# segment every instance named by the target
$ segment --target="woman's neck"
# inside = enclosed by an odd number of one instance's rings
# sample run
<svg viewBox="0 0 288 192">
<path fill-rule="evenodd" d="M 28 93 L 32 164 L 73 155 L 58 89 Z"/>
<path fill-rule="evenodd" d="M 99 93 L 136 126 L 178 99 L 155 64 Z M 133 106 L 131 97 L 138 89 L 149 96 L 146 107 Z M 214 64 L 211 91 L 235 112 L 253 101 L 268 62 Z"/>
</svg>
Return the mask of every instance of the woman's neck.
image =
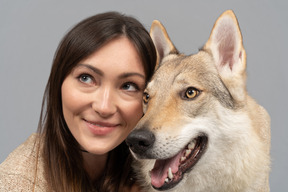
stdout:
<svg viewBox="0 0 288 192">
<path fill-rule="evenodd" d="M 108 152 L 107 154 L 99 155 L 92 154 L 88 152 L 82 152 L 83 158 L 84 167 L 89 176 L 92 181 L 96 181 L 97 180 L 101 177 L 104 172 L 108 158 Z"/>
</svg>

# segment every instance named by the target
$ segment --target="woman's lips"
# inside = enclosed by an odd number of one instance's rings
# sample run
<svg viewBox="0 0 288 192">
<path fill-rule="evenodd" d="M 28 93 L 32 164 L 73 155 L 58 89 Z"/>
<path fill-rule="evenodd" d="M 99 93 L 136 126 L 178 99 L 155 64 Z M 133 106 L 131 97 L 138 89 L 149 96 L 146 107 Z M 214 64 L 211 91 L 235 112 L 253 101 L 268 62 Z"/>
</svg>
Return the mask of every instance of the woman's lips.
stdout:
<svg viewBox="0 0 288 192">
<path fill-rule="evenodd" d="M 119 124 L 113 124 L 105 122 L 97 122 L 89 121 L 84 119 L 85 122 L 87 126 L 92 134 L 100 136 L 103 136 L 108 134 L 112 132 L 118 125 Z"/>
</svg>

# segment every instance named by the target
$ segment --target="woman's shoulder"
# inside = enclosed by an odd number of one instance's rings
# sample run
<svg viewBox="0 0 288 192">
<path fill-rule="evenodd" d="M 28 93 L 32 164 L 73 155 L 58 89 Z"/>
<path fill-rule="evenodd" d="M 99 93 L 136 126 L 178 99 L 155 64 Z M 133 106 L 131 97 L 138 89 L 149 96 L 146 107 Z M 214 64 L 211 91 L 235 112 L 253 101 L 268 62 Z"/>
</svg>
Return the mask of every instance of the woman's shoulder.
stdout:
<svg viewBox="0 0 288 192">
<path fill-rule="evenodd" d="M 12 152 L 8 156 L 4 161 L 4 162 L 0 164 L 0 191 L 4 190 L 7 191 L 32 191 L 35 181 L 36 181 L 38 187 L 39 180 L 46 180 L 40 176 L 38 176 L 39 173 L 43 173 L 43 162 L 38 162 L 42 159 L 39 154 L 39 134 L 34 133 L 23 143 L 19 146 Z M 37 178 L 36 175 L 36 170 L 37 172 Z"/>
<path fill-rule="evenodd" d="M 19 171 L 22 169 L 20 168 L 25 168 L 26 170 L 27 166 L 31 163 L 31 160 L 35 159 L 36 153 L 36 139 L 38 138 L 38 134 L 33 133 L 25 142 L 18 146 L 15 150 L 11 152 L 5 160 L 1 163 L 0 168 L 1 171 L 7 170 L 8 171 Z M 21 165 L 25 165 L 24 167 L 18 167 Z"/>
</svg>

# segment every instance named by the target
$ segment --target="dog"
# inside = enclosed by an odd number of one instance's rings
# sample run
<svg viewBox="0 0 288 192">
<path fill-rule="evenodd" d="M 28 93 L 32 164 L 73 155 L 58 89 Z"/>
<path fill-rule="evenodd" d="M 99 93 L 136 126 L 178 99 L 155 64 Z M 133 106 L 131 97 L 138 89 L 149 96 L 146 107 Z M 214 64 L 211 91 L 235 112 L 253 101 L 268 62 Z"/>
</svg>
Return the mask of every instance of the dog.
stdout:
<svg viewBox="0 0 288 192">
<path fill-rule="evenodd" d="M 152 78 L 148 83 L 143 96 L 143 107 L 144 115 L 128 137 L 126 141 L 135 159 L 134 167 L 139 183 L 144 186 L 144 191 L 210 192 L 265 192 L 269 191 L 270 151 L 270 117 L 266 110 L 261 106 L 246 92 L 246 55 L 242 40 L 242 36 L 236 16 L 232 10 L 226 10 L 216 21 L 209 38 L 205 45 L 201 48 L 197 54 L 186 55 L 179 53 L 170 39 L 164 26 L 158 21 L 153 21 L 150 32 L 151 37 L 157 50 L 157 68 Z"/>
</svg>

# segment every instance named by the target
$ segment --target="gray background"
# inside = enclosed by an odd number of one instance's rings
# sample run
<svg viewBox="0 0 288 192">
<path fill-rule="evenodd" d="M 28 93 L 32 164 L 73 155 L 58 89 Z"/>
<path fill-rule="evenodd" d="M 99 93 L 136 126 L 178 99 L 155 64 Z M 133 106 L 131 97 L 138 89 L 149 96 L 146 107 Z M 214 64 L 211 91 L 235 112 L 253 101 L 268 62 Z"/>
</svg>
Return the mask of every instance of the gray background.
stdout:
<svg viewBox="0 0 288 192">
<path fill-rule="evenodd" d="M 288 53 L 287 45 L 288 23 L 288 1 L 268 0 L 257 1 L 251 0 L 233 1 L 229 0 L 189 1 L 148 0 L 144 1 L 136 0 L 132 1 L 111 1 L 107 0 L 104 2 L 88 0 L 84 1 L 68 1 L 12 0 L 0 0 L 0 127 L 1 131 L 0 138 L 0 163 L 4 160 L 10 152 L 23 142 L 32 133 L 36 131 L 44 88 L 49 74 L 53 56 L 59 41 L 63 36 L 74 24 L 87 17 L 101 12 L 114 10 L 135 16 L 149 29 L 153 20 L 158 19 L 164 24 L 171 38 L 178 49 L 186 54 L 195 53 L 208 39 L 212 26 L 219 15 L 226 9 L 233 9 L 238 18 L 242 32 L 248 60 L 248 91 L 256 100 L 268 110 L 272 119 L 272 170 L 270 178 L 271 191 L 276 192 L 288 191 L 288 182 L 287 178 L 288 166 L 288 129 L 287 125 L 288 113 L 288 78 L 286 74 L 288 70 L 286 58 Z"/>
</svg>

